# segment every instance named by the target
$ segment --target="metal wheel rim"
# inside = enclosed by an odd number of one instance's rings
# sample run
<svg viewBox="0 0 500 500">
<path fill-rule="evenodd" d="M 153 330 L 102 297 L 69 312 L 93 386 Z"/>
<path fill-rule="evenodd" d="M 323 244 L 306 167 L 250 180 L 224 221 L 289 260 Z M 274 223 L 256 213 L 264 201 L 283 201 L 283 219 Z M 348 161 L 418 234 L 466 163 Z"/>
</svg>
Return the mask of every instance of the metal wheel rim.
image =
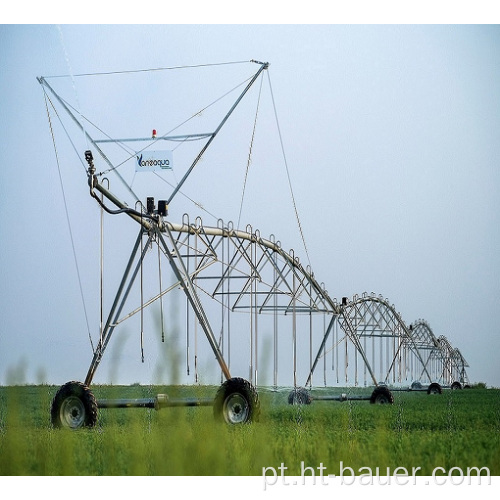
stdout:
<svg viewBox="0 0 500 500">
<path fill-rule="evenodd" d="M 60 411 L 60 415 L 61 421 L 64 426 L 74 429 L 78 428 L 83 426 L 85 421 L 85 408 L 82 401 L 78 397 L 74 396 L 70 396 L 64 400 L 61 406 Z"/>
<path fill-rule="evenodd" d="M 430 393 L 431 394 L 439 394 L 439 393 L 438 389 L 434 388 L 431 388 Z"/>
<path fill-rule="evenodd" d="M 246 422 L 248 418 L 250 412 L 250 408 L 247 400 L 240 394 L 236 393 L 228 396 L 224 402 L 224 418 L 226 423 L 235 424 Z"/>
<path fill-rule="evenodd" d="M 388 398 L 384 395 L 380 395 L 376 398 L 376 402 L 379 404 L 388 404 L 389 402 Z"/>
</svg>

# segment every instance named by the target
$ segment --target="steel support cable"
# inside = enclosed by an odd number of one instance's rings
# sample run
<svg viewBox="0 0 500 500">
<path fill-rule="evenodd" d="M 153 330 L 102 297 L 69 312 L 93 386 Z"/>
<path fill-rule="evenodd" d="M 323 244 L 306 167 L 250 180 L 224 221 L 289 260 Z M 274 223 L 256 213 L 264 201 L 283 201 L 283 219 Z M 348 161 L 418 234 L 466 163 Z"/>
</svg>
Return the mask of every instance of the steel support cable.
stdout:
<svg viewBox="0 0 500 500">
<path fill-rule="evenodd" d="M 185 197 L 188 200 L 200 209 L 205 212 L 216 220 L 218 219 L 218 217 L 206 209 L 201 203 L 197 202 L 180 190 L 179 189 L 178 193 Z M 164 178 L 160 176 L 157 172 L 153 172 L 158 178 L 167 184 L 171 187 L 175 187 L 175 186 Z"/>
<path fill-rule="evenodd" d="M 171 194 L 166 203 L 170 204 L 175 195 L 187 179 L 206 151 L 221 129 L 225 124 L 233 112 L 259 76 L 262 71 L 268 68 L 268 63 L 259 63 L 262 65 L 259 69 L 249 80 L 245 88 L 236 100 L 217 127 L 190 166 L 177 186 Z"/>
<path fill-rule="evenodd" d="M 281 131 L 279 124 L 275 101 L 274 98 L 270 77 L 268 71 L 268 79 L 271 95 L 277 128 L 283 157 L 289 186 L 293 205 L 297 222 L 308 261 L 309 265 L 312 267 L 303 231 L 298 212 L 294 194 L 292 186 L 291 179 L 285 152 Z"/>
<path fill-rule="evenodd" d="M 239 88 L 252 79 L 252 77 L 245 79 L 245 80 L 209 104 L 175 127 L 171 129 L 162 136 L 149 143 L 137 152 L 139 153 L 145 150 L 149 147 L 156 141 L 167 136 L 171 133 L 201 114 L 206 110 Z M 95 175 L 100 176 L 105 175 L 110 172 L 116 170 L 128 161 L 135 156 L 136 152 L 132 154 L 126 151 L 130 156 L 118 164 Z M 198 203 L 194 201 L 186 195 L 180 191 L 178 187 L 171 184 L 155 172 L 157 176 L 169 185 L 174 188 L 174 192 L 180 192 L 180 193 L 209 214 L 216 218 L 216 217 Z M 110 138 L 110 136 L 102 131 L 96 126 L 90 122 L 90 123 L 105 135 Z M 209 143 L 213 138 L 214 134 L 210 134 Z M 184 143 L 186 139 L 181 141 L 178 147 Z M 120 146 L 123 142 L 117 141 Z"/>
<path fill-rule="evenodd" d="M 71 118 L 80 129 L 83 133 L 86 140 L 89 140 L 102 158 L 110 167 L 114 167 L 109 159 L 99 147 L 94 140 L 85 129 L 83 125 L 76 117 L 68 107 L 65 102 L 52 88 L 45 79 L 44 77 L 39 77 L 38 80 L 40 84 L 48 88 L 53 95 L 59 102 Z M 126 182 L 119 172 L 116 172 L 116 174 L 120 180 L 137 201 L 138 197 L 131 188 Z"/>
<path fill-rule="evenodd" d="M 140 153 L 145 150 L 153 144 L 158 140 L 168 136 L 170 134 L 196 117 L 199 116 L 206 110 L 228 95 L 232 92 L 246 83 L 250 79 L 247 79 L 211 103 L 195 113 L 184 121 L 168 131 L 160 137 L 153 140 L 147 144 L 141 149 L 136 152 Z M 128 161 L 135 156 L 136 151 L 127 158 L 115 166 L 109 169 L 98 174 L 99 176 L 104 175 L 112 171 L 117 169 L 123 165 Z M 122 141 L 116 141 L 117 143 L 122 144 Z M 202 137 L 198 140 L 201 140 L 207 137 Z M 181 144 L 187 140 L 185 138 L 181 143 Z M 111 138 L 108 134 L 104 134 L 108 137 Z M 213 133 L 208 136 L 212 137 Z"/>
<path fill-rule="evenodd" d="M 324 357 L 335 349 L 344 341 L 347 336 L 347 335 L 342 336 L 339 340 L 338 335 L 337 333 L 337 337 L 335 341 L 334 339 L 331 346 L 327 351 L 326 349 L 326 345 L 325 348 L 324 353 L 318 356 L 318 360 Z"/>
<path fill-rule="evenodd" d="M 53 143 L 55 140 L 50 119 L 50 115 L 48 110 L 47 101 L 49 102 L 55 114 L 59 121 L 59 123 L 65 132 L 66 136 L 69 141 L 81 164 L 85 171 L 87 171 L 87 168 L 84 163 L 77 149 L 60 116 L 57 110 L 49 96 L 47 94 L 45 88 L 42 88 L 44 95 L 45 103 L 47 110 L 48 115 L 49 113 L 49 122 L 51 133 L 53 137 Z"/>
<path fill-rule="evenodd" d="M 186 69 L 190 69 L 204 67 L 210 67 L 228 65 L 247 63 L 255 61 L 244 60 L 246 61 L 232 61 L 220 63 L 211 63 L 195 65 L 188 65 L 168 67 L 150 68 L 134 70 L 128 70 L 104 72 L 83 73 L 72 75 L 55 75 L 44 77 L 47 78 L 64 78 L 71 77 L 73 78 L 78 77 L 101 76 L 106 76 L 124 74 L 128 74 L 150 72 L 173 70 Z"/>
<path fill-rule="evenodd" d="M 58 119 L 60 124 L 64 131 L 78 158 L 86 173 L 87 173 L 87 168 L 83 162 L 79 153 L 76 147 L 61 118 L 58 113 L 56 108 L 47 94 L 45 88 L 43 88 L 44 96 L 46 100 L 45 103 L 47 108 L 47 100 L 48 100 Z M 103 209 L 108 213 L 112 215 L 123 213 L 135 213 L 132 209 L 127 208 L 118 210 L 112 210 L 105 206 L 103 200 L 96 196 L 91 189 L 91 196 L 97 200 L 102 209 Z M 51 132 L 53 136 L 53 143 L 55 141 L 49 115 L 49 123 L 51 128 Z M 78 111 L 73 108 L 74 112 L 79 112 Z M 82 118 L 84 118 L 82 114 Z"/>
<path fill-rule="evenodd" d="M 247 180 L 249 169 L 252 159 L 252 152 L 254 141 L 257 122 L 258 115 L 261 96 L 262 87 L 263 83 L 263 79 L 261 79 L 260 84 L 258 97 L 256 110 L 254 122 L 250 144 L 248 157 L 245 174 L 242 194 L 238 218 L 237 227 L 238 228 L 240 227 L 240 223 L 243 205 L 246 187 Z"/>
<path fill-rule="evenodd" d="M 83 125 L 80 124 L 84 133 L 84 135 L 87 140 L 90 139 L 92 143 L 96 148 L 100 155 L 111 168 L 103 172 L 97 174 L 95 175 L 102 176 L 107 174 L 107 173 L 115 171 L 119 166 L 123 164 L 134 156 L 135 152 L 131 153 L 129 147 L 128 151 L 123 143 L 118 142 L 119 147 L 129 156 L 120 164 L 114 167 L 113 167 L 111 162 L 104 153 L 97 145 L 97 144 L 84 129 Z M 110 138 L 110 136 L 101 129 L 67 102 L 63 99 L 59 97 L 60 100 L 69 108 L 78 113 L 81 118 L 100 132 Z M 119 178 L 126 186 L 131 194 L 138 200 L 138 197 L 132 188 L 133 180 L 135 179 L 135 175 L 130 184 L 127 184 L 121 175 L 117 172 L 115 172 Z"/>
<path fill-rule="evenodd" d="M 82 120 L 86 121 L 87 123 L 93 127 L 98 131 L 110 139 L 112 139 L 111 136 L 104 131 L 84 115 L 80 112 L 73 106 L 71 104 L 61 97 L 61 100 L 65 105 L 66 106 L 71 109 L 80 116 Z M 131 154 L 130 152 L 130 148 L 127 149 L 125 145 L 121 142 L 117 142 L 121 149 L 123 149 L 127 154 Z"/>
<path fill-rule="evenodd" d="M 45 103 L 49 124 L 56 160 L 61 190 L 65 209 L 65 213 L 71 242 L 72 249 L 77 275 L 80 293 L 89 338 L 93 354 L 95 351 L 91 335 L 89 321 L 83 290 L 81 276 L 78 263 L 72 229 L 69 214 L 62 176 L 54 133 L 45 91 L 44 90 Z"/>
</svg>

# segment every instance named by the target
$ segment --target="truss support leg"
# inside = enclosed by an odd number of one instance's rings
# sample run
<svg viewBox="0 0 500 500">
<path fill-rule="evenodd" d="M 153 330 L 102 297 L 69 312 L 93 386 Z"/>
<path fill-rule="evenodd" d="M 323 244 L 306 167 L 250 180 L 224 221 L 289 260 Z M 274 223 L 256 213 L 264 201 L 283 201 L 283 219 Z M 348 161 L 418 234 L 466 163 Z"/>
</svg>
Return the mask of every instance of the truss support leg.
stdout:
<svg viewBox="0 0 500 500">
<path fill-rule="evenodd" d="M 334 324 L 337 317 L 338 316 L 334 315 L 331 320 L 324 335 L 322 342 L 319 348 L 313 364 L 312 365 L 309 375 L 305 384 L 305 386 L 309 385 L 311 381 L 313 373 L 315 369 L 321 355 L 323 351 Z"/>
<path fill-rule="evenodd" d="M 172 251 L 169 249 L 161 232 L 157 230 L 158 239 L 162 246 L 165 253 L 168 258 L 173 271 L 177 279 L 181 284 L 183 289 L 204 332 L 217 360 L 226 379 L 230 379 L 231 375 L 210 325 L 209 321 L 202 306 L 191 279 L 184 264 L 183 260 L 170 229 L 165 224 L 164 231 L 168 238 L 172 247 Z"/>
<path fill-rule="evenodd" d="M 371 378 L 376 387 L 378 384 L 376 377 L 373 371 L 372 367 L 368 361 L 366 354 L 356 333 L 356 329 L 352 325 L 347 315 L 343 312 L 342 316 L 344 324 L 341 326 L 344 331 L 346 335 L 346 341 L 348 337 L 352 342 L 360 354 L 363 360 Z"/>
<path fill-rule="evenodd" d="M 107 345 L 115 328 L 115 322 L 117 321 L 137 275 L 151 239 L 151 235 L 145 245 L 139 261 L 136 266 L 129 281 L 129 275 L 135 258 L 139 249 L 143 235 L 143 229 L 141 228 L 126 267 L 112 306 L 109 313 L 102 335 L 102 339 L 96 349 L 85 380 L 85 385 L 89 386 L 91 383 L 96 370 L 99 365 Z"/>
</svg>

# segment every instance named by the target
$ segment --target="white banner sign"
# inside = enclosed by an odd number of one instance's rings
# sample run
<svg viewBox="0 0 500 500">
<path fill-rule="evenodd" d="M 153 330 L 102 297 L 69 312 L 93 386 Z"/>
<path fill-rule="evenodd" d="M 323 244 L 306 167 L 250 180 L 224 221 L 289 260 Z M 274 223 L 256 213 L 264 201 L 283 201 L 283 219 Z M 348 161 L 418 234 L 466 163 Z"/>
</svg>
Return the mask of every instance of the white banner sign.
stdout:
<svg viewBox="0 0 500 500">
<path fill-rule="evenodd" d="M 143 151 L 143 152 L 136 154 L 136 159 L 135 168 L 136 172 L 147 172 L 163 170 L 171 170 L 173 167 L 173 151 Z"/>
</svg>

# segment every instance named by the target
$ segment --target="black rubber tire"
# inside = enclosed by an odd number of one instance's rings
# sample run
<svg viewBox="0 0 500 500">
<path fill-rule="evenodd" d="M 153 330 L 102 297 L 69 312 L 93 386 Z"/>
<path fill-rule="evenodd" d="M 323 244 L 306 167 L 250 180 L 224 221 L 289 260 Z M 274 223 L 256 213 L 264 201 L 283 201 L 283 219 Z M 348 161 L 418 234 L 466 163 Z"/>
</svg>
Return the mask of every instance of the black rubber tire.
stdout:
<svg viewBox="0 0 500 500">
<path fill-rule="evenodd" d="M 63 385 L 57 392 L 52 402 L 51 411 L 51 419 L 52 425 L 56 428 L 63 428 L 76 429 L 84 427 L 93 427 L 97 424 L 98 408 L 97 403 L 94 396 L 90 390 L 85 384 L 75 381 L 71 381 Z"/>
<path fill-rule="evenodd" d="M 302 387 L 296 387 L 289 393 L 288 400 L 289 405 L 308 405 L 312 403 L 312 399 L 308 390 Z"/>
<path fill-rule="evenodd" d="M 420 390 L 422 389 L 422 385 L 420 381 L 414 381 L 411 385 L 411 389 L 414 390 Z"/>
<path fill-rule="evenodd" d="M 456 381 L 451 384 L 451 389 L 454 390 L 461 390 L 462 388 L 462 386 L 460 382 Z"/>
<path fill-rule="evenodd" d="M 236 377 L 227 380 L 220 386 L 216 394 L 213 407 L 214 418 L 218 421 L 233 425 L 254 422 L 258 421 L 260 414 L 260 403 L 257 392 L 253 386 L 246 379 Z"/>
<path fill-rule="evenodd" d="M 442 394 L 442 389 L 439 383 L 431 383 L 428 388 L 427 391 L 427 393 L 428 395 L 433 394 Z"/>
<path fill-rule="evenodd" d="M 377 386 L 372 393 L 370 400 L 370 404 L 394 404 L 394 399 L 393 395 L 389 389 L 385 386 Z"/>
</svg>

